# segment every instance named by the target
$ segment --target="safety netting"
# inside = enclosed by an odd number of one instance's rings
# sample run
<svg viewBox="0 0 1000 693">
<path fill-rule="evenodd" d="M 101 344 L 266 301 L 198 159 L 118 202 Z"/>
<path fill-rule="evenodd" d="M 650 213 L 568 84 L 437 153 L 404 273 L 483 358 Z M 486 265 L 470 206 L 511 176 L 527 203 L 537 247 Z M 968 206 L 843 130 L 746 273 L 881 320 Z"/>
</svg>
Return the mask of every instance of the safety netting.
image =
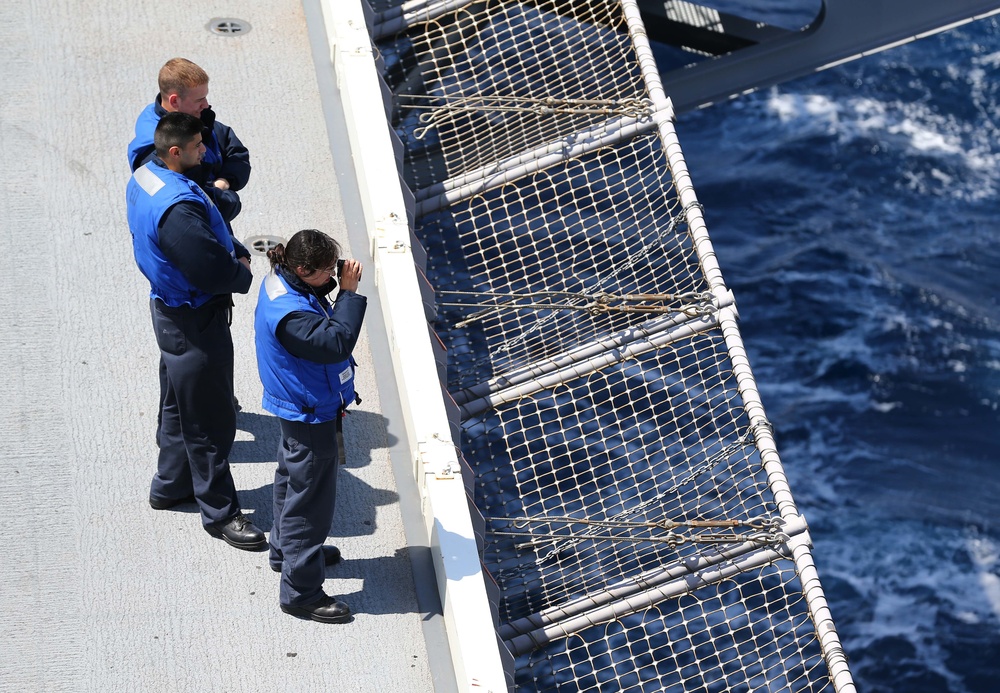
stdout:
<svg viewBox="0 0 1000 693">
<path fill-rule="evenodd" d="M 434 299 L 432 329 L 447 353 L 445 392 L 458 434 L 465 478 L 481 535 L 482 562 L 491 582 L 499 643 L 510 654 L 512 691 L 824 691 L 852 687 L 809 555 L 806 528 L 790 497 L 742 350 L 731 297 L 722 279 L 673 133 L 670 106 L 659 83 L 634 1 L 422 1 L 374 4 L 372 34 L 386 86 L 388 116 L 399 141 L 400 176 L 412 195 L 412 231 Z"/>
</svg>

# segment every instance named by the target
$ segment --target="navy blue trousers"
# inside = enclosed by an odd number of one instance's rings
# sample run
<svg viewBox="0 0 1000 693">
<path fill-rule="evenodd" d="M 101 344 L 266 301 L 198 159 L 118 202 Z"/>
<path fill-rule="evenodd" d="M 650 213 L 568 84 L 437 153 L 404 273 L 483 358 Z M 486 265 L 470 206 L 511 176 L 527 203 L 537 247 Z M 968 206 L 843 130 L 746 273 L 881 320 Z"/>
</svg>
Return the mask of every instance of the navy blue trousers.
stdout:
<svg viewBox="0 0 1000 693">
<path fill-rule="evenodd" d="M 281 432 L 273 490 L 273 525 L 269 539 L 271 564 L 282 564 L 279 600 L 284 605 L 301 606 L 315 602 L 324 595 L 325 564 L 322 547 L 331 529 L 335 505 L 337 475 L 340 464 L 337 439 L 339 420 L 310 424 L 280 419 Z"/>
<path fill-rule="evenodd" d="M 157 440 L 159 451 L 157 470 L 151 483 L 150 497 L 160 500 L 177 500 L 194 495 L 200 507 L 203 525 L 208 526 L 227 522 L 240 511 L 235 485 L 230 469 L 228 459 L 235 438 L 236 414 L 233 399 L 234 354 L 229 324 L 229 300 L 217 299 L 197 309 L 186 307 L 171 308 L 154 298 L 150 306 L 153 327 L 161 353 L 160 368 L 160 407 Z"/>
</svg>

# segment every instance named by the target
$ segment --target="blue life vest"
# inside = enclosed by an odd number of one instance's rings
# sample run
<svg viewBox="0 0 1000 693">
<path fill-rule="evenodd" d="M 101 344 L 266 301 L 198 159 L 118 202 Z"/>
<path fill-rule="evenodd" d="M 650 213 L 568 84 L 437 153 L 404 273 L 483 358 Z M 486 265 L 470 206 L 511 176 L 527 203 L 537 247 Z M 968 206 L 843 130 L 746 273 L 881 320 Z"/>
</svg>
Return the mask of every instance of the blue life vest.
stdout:
<svg viewBox="0 0 1000 693">
<path fill-rule="evenodd" d="M 138 117 L 135 126 L 135 136 L 128 146 L 128 159 L 131 170 L 135 171 L 149 153 L 153 151 L 155 129 L 165 110 L 155 101 L 143 110 Z M 202 162 L 210 171 L 222 164 L 222 156 L 221 149 L 213 130 L 208 140 L 203 141 L 206 147 Z"/>
<path fill-rule="evenodd" d="M 263 386 L 262 406 L 267 411 L 283 419 L 307 423 L 320 423 L 333 420 L 355 399 L 354 384 L 355 365 L 353 359 L 333 364 L 322 364 L 293 356 L 280 343 L 277 337 L 277 329 L 281 321 L 292 312 L 307 312 L 326 315 L 316 296 L 307 296 L 296 291 L 276 272 L 270 272 L 262 283 L 255 313 L 255 341 L 259 373 Z"/>
<path fill-rule="evenodd" d="M 213 203 L 197 184 L 180 174 L 151 162 L 137 169 L 127 185 L 127 215 L 133 242 L 134 257 L 138 266 L 151 285 L 151 297 L 161 299 L 166 305 L 174 307 L 186 305 L 197 308 L 214 297 L 192 285 L 184 276 L 164 255 L 159 246 L 158 228 L 163 215 L 178 202 L 197 202 L 205 207 L 212 230 L 218 241 L 232 257 L 236 257 L 233 242 L 225 222 Z"/>
</svg>

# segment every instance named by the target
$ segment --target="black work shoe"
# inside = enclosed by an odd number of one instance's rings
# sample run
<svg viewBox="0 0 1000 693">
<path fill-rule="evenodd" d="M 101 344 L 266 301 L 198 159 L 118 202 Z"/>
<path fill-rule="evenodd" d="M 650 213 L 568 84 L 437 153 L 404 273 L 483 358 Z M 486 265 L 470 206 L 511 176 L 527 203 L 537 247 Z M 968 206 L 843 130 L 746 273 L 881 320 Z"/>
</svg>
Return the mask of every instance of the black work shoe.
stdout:
<svg viewBox="0 0 1000 693">
<path fill-rule="evenodd" d="M 166 510 L 181 504 L 186 503 L 195 502 L 195 497 L 192 495 L 178 499 L 163 499 L 150 496 L 149 501 L 150 506 L 155 510 Z"/>
<path fill-rule="evenodd" d="M 286 613 L 302 619 L 307 619 L 323 623 L 345 623 L 351 620 L 352 616 L 349 606 L 327 595 L 325 595 L 315 602 L 300 606 L 280 605 L 281 610 Z"/>
<path fill-rule="evenodd" d="M 233 547 L 249 551 L 258 551 L 264 549 L 267 544 L 263 532 L 249 521 L 242 513 L 238 512 L 232 519 L 225 523 L 206 527 L 206 531 L 213 537 L 220 538 Z"/>
<path fill-rule="evenodd" d="M 324 563 L 327 567 L 335 565 L 341 561 L 341 553 L 338 547 L 330 545 L 323 545 L 322 549 L 324 557 Z M 273 560 L 270 564 L 271 569 L 276 572 L 281 572 L 282 568 L 281 563 L 274 563 Z"/>
</svg>

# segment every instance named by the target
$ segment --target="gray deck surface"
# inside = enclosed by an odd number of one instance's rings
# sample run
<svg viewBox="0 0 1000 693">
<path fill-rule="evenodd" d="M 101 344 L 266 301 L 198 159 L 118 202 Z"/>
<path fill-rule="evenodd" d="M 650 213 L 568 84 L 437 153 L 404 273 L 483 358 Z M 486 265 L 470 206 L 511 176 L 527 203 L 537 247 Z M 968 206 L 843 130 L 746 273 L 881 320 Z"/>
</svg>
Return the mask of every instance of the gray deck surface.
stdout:
<svg viewBox="0 0 1000 693">
<path fill-rule="evenodd" d="M 204 533 L 193 504 L 176 511 L 152 511 L 146 500 L 154 467 L 158 353 L 148 317 L 148 286 L 134 265 L 125 214 L 126 150 L 137 114 L 156 95 L 156 72 L 169 57 L 188 56 L 210 74 L 210 100 L 220 120 L 232 126 L 250 150 L 254 169 L 234 230 L 239 238 L 265 234 L 287 237 L 300 228 L 317 227 L 350 244 L 354 257 L 367 257 L 352 211 L 350 157 L 331 106 L 337 98 L 332 76 L 318 68 L 316 0 L 186 3 L 116 0 L 98 3 L 14 0 L 0 10 L 0 144 L 6 157 L 0 172 L 0 243 L 5 259 L 0 289 L 0 533 L 7 547 L 0 569 L 0 691 L 450 691 L 442 626 L 424 568 L 426 548 L 408 545 L 404 530 L 417 505 L 404 474 L 398 487 L 393 467 L 406 468 L 397 402 L 393 400 L 391 368 L 380 356 L 384 336 L 369 274 L 361 288 L 370 298 L 368 327 L 356 351 L 363 404 L 347 419 L 348 465 L 342 470 L 333 537 L 347 561 L 329 571 L 325 589 L 347 601 L 358 615 L 350 625 L 325 625 L 291 618 L 278 610 L 278 575 L 267 567 L 266 554 L 238 551 Z M 252 312 L 267 260 L 255 258 L 252 293 L 237 297 L 232 331 L 236 348 L 236 391 L 242 405 L 232 466 L 244 509 L 265 531 L 271 526 L 270 498 L 279 426 L 262 412 L 252 339 Z M 205 27 L 214 16 L 248 21 L 253 30 L 238 38 L 213 35 Z"/>
</svg>

